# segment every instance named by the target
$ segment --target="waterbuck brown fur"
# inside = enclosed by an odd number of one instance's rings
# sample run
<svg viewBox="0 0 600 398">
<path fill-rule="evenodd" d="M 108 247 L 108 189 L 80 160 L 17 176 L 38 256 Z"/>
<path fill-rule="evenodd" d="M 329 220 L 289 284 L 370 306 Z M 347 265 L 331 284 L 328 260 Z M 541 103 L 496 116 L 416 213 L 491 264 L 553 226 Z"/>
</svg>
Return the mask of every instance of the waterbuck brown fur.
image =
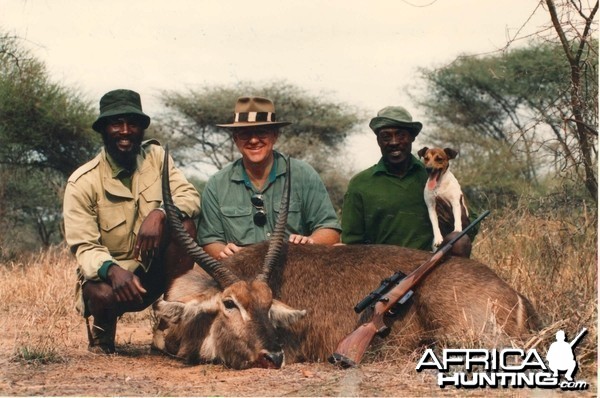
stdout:
<svg viewBox="0 0 600 398">
<path fill-rule="evenodd" d="M 180 227 L 167 189 L 163 191 L 170 225 L 199 266 L 172 281 L 165 297 L 154 306 L 159 321 L 154 332 L 154 347 L 191 362 L 218 362 L 232 368 L 265 367 L 280 368 L 285 362 L 310 361 L 325 361 L 334 351 L 338 342 L 361 322 L 353 307 L 385 278 L 398 270 L 408 274 L 430 257 L 432 253 L 387 245 L 343 245 L 339 246 L 289 245 L 285 243 L 285 216 L 282 211 L 270 244 L 265 242 L 248 247 L 221 263 L 208 256 Z M 501 344 L 510 338 L 521 338 L 538 326 L 535 311 L 529 301 L 513 289 L 486 266 L 474 260 L 458 257 L 450 257 L 429 274 L 415 290 L 413 297 L 397 315 L 388 319 L 391 332 L 385 341 L 409 352 L 422 344 L 468 336 L 488 346 Z M 282 203 L 288 199 L 284 191 Z"/>
</svg>

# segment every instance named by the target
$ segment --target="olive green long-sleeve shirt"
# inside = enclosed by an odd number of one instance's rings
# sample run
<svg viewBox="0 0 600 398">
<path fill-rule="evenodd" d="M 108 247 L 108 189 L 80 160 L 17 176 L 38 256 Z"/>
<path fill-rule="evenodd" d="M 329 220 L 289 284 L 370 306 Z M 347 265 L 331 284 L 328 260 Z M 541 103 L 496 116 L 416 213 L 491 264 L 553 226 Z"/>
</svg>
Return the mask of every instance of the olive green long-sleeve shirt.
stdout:
<svg viewBox="0 0 600 398">
<path fill-rule="evenodd" d="M 342 242 L 349 244 L 389 244 L 430 251 L 433 239 L 432 229 L 423 195 L 423 191 L 427 180 L 427 173 L 421 162 L 411 155 L 411 164 L 408 171 L 403 177 L 399 177 L 387 171 L 382 159 L 375 165 L 355 175 L 350 181 L 344 199 L 342 215 Z"/>
</svg>

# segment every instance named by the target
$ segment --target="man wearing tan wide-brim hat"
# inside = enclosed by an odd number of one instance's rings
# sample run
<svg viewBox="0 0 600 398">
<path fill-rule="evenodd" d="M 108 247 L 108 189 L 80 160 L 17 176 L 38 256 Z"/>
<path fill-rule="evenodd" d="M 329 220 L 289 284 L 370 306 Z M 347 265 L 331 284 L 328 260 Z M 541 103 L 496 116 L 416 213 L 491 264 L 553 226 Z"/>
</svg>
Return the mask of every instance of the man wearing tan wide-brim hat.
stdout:
<svg viewBox="0 0 600 398">
<path fill-rule="evenodd" d="M 277 120 L 274 103 L 265 97 L 245 96 L 238 99 L 235 106 L 233 122 L 216 125 L 230 130 L 234 141 L 242 157 L 211 176 L 203 192 L 202 209 L 198 232 L 198 240 L 206 252 L 218 259 L 225 258 L 241 250 L 243 246 L 270 239 L 275 224 L 286 177 L 286 157 L 273 149 L 280 133 L 279 129 L 292 123 Z M 325 187 L 317 172 L 306 162 L 290 158 L 292 179 L 290 208 L 287 227 L 290 242 L 296 244 L 338 244 L 341 229 L 334 209 Z"/>
</svg>

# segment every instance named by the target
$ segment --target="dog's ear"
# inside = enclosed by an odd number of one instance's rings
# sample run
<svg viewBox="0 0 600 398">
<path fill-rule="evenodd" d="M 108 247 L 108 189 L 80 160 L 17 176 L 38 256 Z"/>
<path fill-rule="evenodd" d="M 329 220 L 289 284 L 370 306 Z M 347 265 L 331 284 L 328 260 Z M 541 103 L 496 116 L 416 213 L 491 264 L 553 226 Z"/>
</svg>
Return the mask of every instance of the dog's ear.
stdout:
<svg viewBox="0 0 600 398">
<path fill-rule="evenodd" d="M 424 147 L 417 152 L 417 153 L 420 158 L 423 158 L 425 154 L 429 148 L 428 147 Z"/>
<path fill-rule="evenodd" d="M 444 152 L 445 152 L 449 159 L 454 159 L 457 157 L 458 153 L 459 152 L 455 150 L 450 148 L 444 148 Z"/>
</svg>

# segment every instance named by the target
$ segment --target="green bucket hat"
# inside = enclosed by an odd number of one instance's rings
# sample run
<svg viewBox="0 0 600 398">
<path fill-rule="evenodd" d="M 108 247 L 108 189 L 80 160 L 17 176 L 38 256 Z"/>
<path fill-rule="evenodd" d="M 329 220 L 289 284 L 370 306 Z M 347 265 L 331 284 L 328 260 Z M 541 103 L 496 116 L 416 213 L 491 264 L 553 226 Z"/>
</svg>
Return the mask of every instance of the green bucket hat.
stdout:
<svg viewBox="0 0 600 398">
<path fill-rule="evenodd" d="M 422 123 L 412 120 L 412 116 L 410 114 L 405 108 L 398 106 L 390 106 L 382 109 L 378 112 L 377 116 L 371 119 L 369 126 L 374 132 L 376 134 L 381 128 L 388 127 L 398 127 L 407 129 L 415 137 L 418 135 L 422 128 Z"/>
<path fill-rule="evenodd" d="M 138 115 L 142 123 L 142 128 L 145 129 L 149 126 L 151 120 L 149 116 L 143 113 L 140 96 L 137 92 L 125 89 L 118 89 L 106 93 L 100 100 L 100 114 L 96 121 L 93 123 L 92 128 L 97 132 L 102 133 L 107 118 L 119 115 L 130 114 Z"/>
</svg>

